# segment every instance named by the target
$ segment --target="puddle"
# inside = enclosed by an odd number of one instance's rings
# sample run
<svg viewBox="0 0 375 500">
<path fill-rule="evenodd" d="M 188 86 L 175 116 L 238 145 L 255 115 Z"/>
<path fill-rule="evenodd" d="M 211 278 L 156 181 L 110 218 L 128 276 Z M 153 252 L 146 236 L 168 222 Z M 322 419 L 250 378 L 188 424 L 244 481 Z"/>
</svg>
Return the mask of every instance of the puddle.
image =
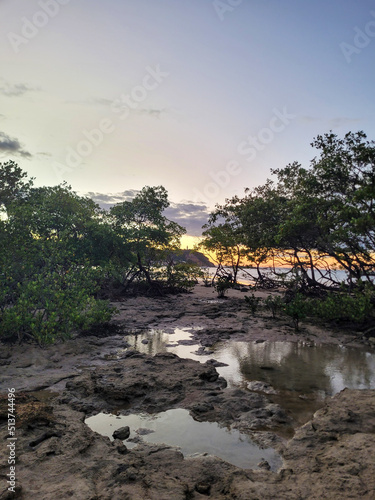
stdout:
<svg viewBox="0 0 375 500">
<path fill-rule="evenodd" d="M 335 395 L 346 387 L 356 389 L 375 389 L 375 355 L 363 349 L 336 345 L 313 345 L 303 342 L 267 341 L 260 343 L 253 342 L 227 341 L 220 342 L 208 349 L 212 354 L 202 356 L 195 353 L 200 345 L 191 340 L 193 328 L 182 328 L 170 333 L 160 330 L 147 331 L 135 336 L 126 338 L 132 347 L 144 353 L 154 355 L 160 352 L 171 352 L 183 358 L 193 359 L 203 363 L 212 358 L 228 365 L 216 368 L 220 375 L 225 378 L 230 387 L 237 386 L 246 387 L 250 381 L 260 381 L 269 384 L 276 390 L 277 394 L 268 396 L 270 400 L 281 405 L 300 424 L 305 423 L 322 404 L 326 397 Z M 182 345 L 178 342 L 190 343 L 190 345 Z"/>
<path fill-rule="evenodd" d="M 180 448 L 181 452 L 187 457 L 205 453 L 219 457 L 228 462 L 245 469 L 249 468 L 254 469 L 258 468 L 257 464 L 263 459 L 269 463 L 272 470 L 277 470 L 281 465 L 281 459 L 272 448 L 262 449 L 252 442 L 250 437 L 235 430 L 230 430 L 215 423 L 209 422 L 197 422 L 192 418 L 187 410 L 181 409 L 174 409 L 154 415 L 138 414 L 123 416 L 101 413 L 86 419 L 86 424 L 93 430 L 112 439 L 113 432 L 123 426 L 129 426 L 131 434 L 129 440 L 139 436 L 142 440 L 151 443 L 162 443 Z M 124 443 L 130 449 L 138 444 L 125 439 Z"/>
<path fill-rule="evenodd" d="M 217 360 L 228 364 L 228 367 L 218 367 L 217 371 L 225 378 L 230 386 L 238 386 L 247 387 L 249 382 L 257 380 L 267 383 L 277 391 L 277 395 L 269 395 L 270 400 L 281 405 L 296 421 L 300 425 L 309 420 L 314 412 L 322 406 L 325 398 L 336 394 L 346 387 L 356 389 L 375 389 L 375 355 L 363 349 L 333 345 L 310 345 L 305 343 L 283 342 L 278 341 L 261 343 L 233 342 L 221 343 L 214 347 L 215 352 L 213 356 Z"/>
<path fill-rule="evenodd" d="M 228 386 L 262 391 L 270 401 L 279 404 L 294 420 L 297 425 L 301 425 L 310 419 L 313 413 L 323 405 L 324 399 L 337 393 L 346 387 L 358 389 L 375 389 L 375 355 L 363 349 L 334 345 L 316 345 L 304 342 L 267 341 L 259 343 L 255 342 L 227 341 L 219 342 L 211 348 L 212 354 L 203 356 L 196 354 L 200 346 L 192 337 L 193 332 L 200 328 L 178 328 L 170 332 L 163 330 L 145 331 L 126 338 L 132 348 L 151 355 L 163 352 L 172 352 L 183 358 L 190 358 L 204 363 L 211 358 L 228 365 L 216 368 L 219 374 L 227 380 Z M 127 425 L 131 430 L 130 439 L 142 440 L 152 443 L 163 443 L 180 448 L 185 457 L 205 453 L 217 456 L 241 468 L 256 468 L 263 458 L 268 461 L 274 471 L 282 465 L 280 458 L 273 449 L 260 449 L 249 437 L 236 430 L 230 430 L 214 422 L 196 422 L 185 409 L 174 409 L 154 415 L 141 414 L 122 416 L 102 413 L 86 419 L 86 423 L 95 431 L 112 438 L 114 430 Z M 137 446 L 135 442 L 125 440 L 127 448 Z M 288 438 L 294 433 L 292 428 L 284 430 Z M 248 384 L 257 380 L 260 384 Z"/>
<path fill-rule="evenodd" d="M 192 332 L 202 328 L 176 328 L 171 332 L 167 332 L 163 330 L 154 329 L 142 332 L 133 336 L 127 336 L 126 339 L 131 348 L 135 349 L 140 352 L 151 355 L 154 355 L 158 353 L 171 352 L 182 358 L 192 359 L 204 362 L 209 358 L 207 356 L 203 357 L 193 353 L 200 347 L 196 342 L 192 340 Z"/>
</svg>

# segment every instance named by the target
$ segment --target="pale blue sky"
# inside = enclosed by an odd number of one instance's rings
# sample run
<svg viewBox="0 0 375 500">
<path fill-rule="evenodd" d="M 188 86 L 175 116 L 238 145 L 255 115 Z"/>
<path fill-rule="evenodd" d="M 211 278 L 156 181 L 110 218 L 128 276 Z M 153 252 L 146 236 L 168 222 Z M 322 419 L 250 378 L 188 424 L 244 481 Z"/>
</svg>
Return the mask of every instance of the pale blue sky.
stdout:
<svg viewBox="0 0 375 500">
<path fill-rule="evenodd" d="M 195 224 L 188 223 L 190 233 L 196 230 L 205 214 L 187 203 L 213 205 L 265 181 L 271 168 L 279 168 L 297 159 L 306 166 L 315 153 L 310 144 L 314 136 L 333 130 L 340 135 L 350 131 L 364 130 L 370 139 L 375 139 L 374 63 L 375 59 L 375 2 L 347 0 L 175 0 L 1 0 L 0 5 L 0 162 L 12 158 L 41 184 L 53 185 L 65 180 L 81 193 L 97 193 L 96 198 L 110 200 L 112 195 L 141 188 L 145 185 L 164 184 L 176 206 L 176 217 L 189 215 L 189 205 Z M 92 132 L 101 126 L 104 132 Z"/>
</svg>

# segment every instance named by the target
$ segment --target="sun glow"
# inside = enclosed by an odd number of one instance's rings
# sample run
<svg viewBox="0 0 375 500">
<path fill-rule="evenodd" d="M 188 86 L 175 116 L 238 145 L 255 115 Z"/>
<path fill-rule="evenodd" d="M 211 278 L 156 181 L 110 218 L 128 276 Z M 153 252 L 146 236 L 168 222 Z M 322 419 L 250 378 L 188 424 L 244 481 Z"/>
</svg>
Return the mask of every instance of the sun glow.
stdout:
<svg viewBox="0 0 375 500">
<path fill-rule="evenodd" d="M 183 235 L 181 238 L 181 249 L 185 250 L 186 249 L 192 250 L 195 247 L 202 241 L 202 237 L 193 236 L 189 235 Z"/>
</svg>

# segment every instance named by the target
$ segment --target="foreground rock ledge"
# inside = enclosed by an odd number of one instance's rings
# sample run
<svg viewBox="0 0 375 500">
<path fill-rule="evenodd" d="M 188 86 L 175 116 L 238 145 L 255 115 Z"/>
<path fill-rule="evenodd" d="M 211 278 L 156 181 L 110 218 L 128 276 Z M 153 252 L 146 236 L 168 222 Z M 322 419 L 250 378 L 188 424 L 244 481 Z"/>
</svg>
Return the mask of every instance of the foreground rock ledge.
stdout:
<svg viewBox="0 0 375 500">
<path fill-rule="evenodd" d="M 215 500 L 234 499 L 238 500 L 267 499 L 373 499 L 375 495 L 375 390 L 344 390 L 315 414 L 312 420 L 299 429 L 285 447 L 283 468 L 278 472 L 242 470 L 214 457 L 201 457 L 185 459 L 179 451 L 168 446 L 143 444 L 127 453 L 119 444 L 95 433 L 84 424 L 85 414 L 60 401 L 55 401 L 50 405 L 37 402 L 27 395 L 19 399 L 19 426 L 17 430 L 17 495 L 10 497 L 6 489 L 7 457 L 5 446 L 1 447 L 0 465 L 0 500 L 10 498 L 50 500 L 51 498 L 85 500 L 179 500 L 211 498 Z M 7 433 L 2 421 L 0 440 L 4 444 Z M 201 379 L 198 374 L 198 386 L 217 383 Z"/>
<path fill-rule="evenodd" d="M 271 404 L 265 396 L 238 388 L 226 389 L 226 382 L 218 373 L 211 363 L 202 364 L 193 360 L 183 359 L 171 353 L 163 353 L 151 356 L 132 351 L 125 360 L 109 365 L 86 370 L 80 375 L 66 384 L 66 390 L 58 401 L 89 415 L 105 410 L 114 412 L 118 409 L 122 414 L 141 412 L 156 413 L 176 407 L 189 409 L 196 421 L 216 421 L 226 425 L 232 425 L 247 433 L 260 429 L 277 430 L 287 424 L 291 425 L 291 420 L 279 405 Z M 273 445 L 276 437 L 270 442 L 268 434 L 267 442 L 261 441 L 265 446 Z"/>
</svg>

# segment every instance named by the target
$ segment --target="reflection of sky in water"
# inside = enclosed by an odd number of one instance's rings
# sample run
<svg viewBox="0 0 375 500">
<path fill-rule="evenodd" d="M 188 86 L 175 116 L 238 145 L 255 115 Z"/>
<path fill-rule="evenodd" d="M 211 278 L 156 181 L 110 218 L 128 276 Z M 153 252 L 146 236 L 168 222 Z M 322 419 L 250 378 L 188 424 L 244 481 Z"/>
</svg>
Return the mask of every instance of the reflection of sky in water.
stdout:
<svg viewBox="0 0 375 500">
<path fill-rule="evenodd" d="M 309 345 L 303 342 L 289 342 L 281 341 L 260 343 L 227 341 L 217 343 L 212 349 L 215 354 L 202 356 L 193 353 L 198 349 L 199 345 L 180 345 L 176 342 L 183 340 L 191 340 L 192 328 L 176 328 L 172 334 L 161 330 L 146 331 L 136 336 L 126 338 L 132 347 L 142 352 L 153 355 L 159 352 L 171 352 L 181 357 L 197 360 L 203 363 L 212 358 L 229 365 L 217 368 L 218 372 L 226 379 L 229 385 L 236 385 L 253 380 L 259 380 L 269 383 L 277 389 L 295 390 L 301 392 L 323 391 L 327 395 L 332 395 L 340 391 L 345 387 L 362 389 L 367 388 L 375 388 L 375 358 L 373 354 L 362 349 L 331 345 Z M 144 339 L 148 339 L 148 344 L 141 343 Z"/>
<path fill-rule="evenodd" d="M 320 345 L 310 346 L 303 343 L 281 342 L 266 342 L 257 344 L 244 342 L 230 342 L 226 344 L 219 344 L 215 353 L 215 359 L 228 363 L 229 367 L 218 368 L 219 373 L 232 384 L 253 380 L 262 380 L 281 390 L 288 390 L 306 393 L 321 391 L 326 395 L 333 395 L 345 388 L 375 388 L 375 356 L 363 350 L 333 345 Z"/>
<path fill-rule="evenodd" d="M 264 458 L 270 463 L 271 467 L 275 470 L 281 465 L 281 461 L 273 449 L 261 449 L 246 435 L 236 430 L 230 430 L 213 422 L 197 422 L 192 418 L 187 410 L 181 409 L 174 409 L 154 415 L 138 414 L 117 417 L 111 414 L 102 413 L 86 419 L 87 424 L 93 430 L 112 439 L 113 432 L 123 426 L 129 426 L 131 433 L 129 438 L 134 438 L 138 429 L 146 429 L 154 431 L 141 436 L 143 440 L 152 443 L 162 443 L 179 447 L 185 456 L 189 456 L 199 453 L 208 453 L 219 457 L 239 467 L 246 468 L 256 468 L 257 464 Z M 133 448 L 137 444 L 127 441 L 123 441 L 128 448 Z"/>
<path fill-rule="evenodd" d="M 194 353 L 198 348 L 198 344 L 190 345 L 179 345 L 177 341 L 191 340 L 192 331 L 201 329 L 199 328 L 175 328 L 172 333 L 168 333 L 162 330 L 154 329 L 143 332 L 133 337 L 129 336 L 126 339 L 131 347 L 143 353 L 154 355 L 157 353 L 166 352 L 171 352 L 182 358 L 193 359 L 204 363 L 209 357 L 196 355 Z M 141 340 L 148 340 L 148 344 L 143 344 Z"/>
</svg>

